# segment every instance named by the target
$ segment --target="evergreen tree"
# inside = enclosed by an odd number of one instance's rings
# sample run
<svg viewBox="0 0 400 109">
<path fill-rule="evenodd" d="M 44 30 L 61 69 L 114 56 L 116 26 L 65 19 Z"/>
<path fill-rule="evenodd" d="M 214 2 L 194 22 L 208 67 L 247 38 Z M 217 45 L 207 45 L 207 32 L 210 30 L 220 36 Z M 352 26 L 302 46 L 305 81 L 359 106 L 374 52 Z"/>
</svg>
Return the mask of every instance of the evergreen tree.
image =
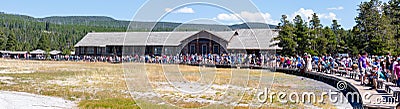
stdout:
<svg viewBox="0 0 400 109">
<path fill-rule="evenodd" d="M 359 41 L 357 42 L 361 43 L 360 48 L 357 49 L 368 51 L 367 52 L 374 54 L 378 53 L 377 49 L 380 49 L 379 41 L 377 39 L 379 34 L 383 34 L 379 32 L 379 23 L 381 23 L 381 13 L 380 15 L 381 2 L 378 0 L 372 0 L 368 2 L 364 2 L 359 5 L 359 10 L 358 8 L 359 14 L 356 18 L 356 28 L 360 30 L 359 34 L 355 34 L 358 36 L 356 37 L 361 37 Z"/>
<path fill-rule="evenodd" d="M 320 42 L 324 40 L 326 40 L 322 37 L 321 36 L 321 32 L 322 24 L 320 24 L 321 21 L 320 20 L 316 13 L 312 14 L 312 17 L 310 21 L 308 22 L 310 22 L 310 26 L 309 26 L 311 30 L 310 34 L 312 46 L 312 49 L 318 53 L 318 54 L 325 53 L 324 51 L 320 51 L 321 49 L 321 47 L 319 47 L 321 43 L 326 43 L 324 42 Z"/>
<path fill-rule="evenodd" d="M 337 45 L 334 45 L 337 47 L 335 53 L 347 53 L 346 48 L 348 48 L 347 44 L 346 43 L 347 32 L 349 31 L 344 30 L 338 22 L 338 20 L 332 20 L 332 23 L 331 28 L 334 33 L 336 39 L 335 39 L 337 43 Z"/>
<path fill-rule="evenodd" d="M 0 32 L 0 50 L 5 50 L 7 39 L 6 35 L 1 31 Z"/>
<path fill-rule="evenodd" d="M 40 49 L 41 49 L 47 52 L 49 52 L 51 48 L 50 47 L 50 41 L 47 34 L 45 34 L 40 38 L 37 48 Z"/>
<path fill-rule="evenodd" d="M 28 51 L 32 51 L 32 47 L 30 43 L 26 42 L 25 42 L 21 45 L 23 45 L 23 49 L 22 50 Z"/>
<path fill-rule="evenodd" d="M 308 34 L 308 29 L 307 25 L 303 20 L 300 15 L 297 15 L 293 20 L 295 29 L 295 33 L 294 31 L 295 36 L 294 40 L 298 45 L 296 50 L 298 54 L 309 53 L 314 53 L 314 51 L 310 49 L 311 41 L 309 40 L 310 38 Z"/>
<path fill-rule="evenodd" d="M 390 25 L 386 25 L 386 26 L 390 26 L 390 31 L 392 32 L 393 36 L 394 39 L 390 41 L 392 41 L 391 47 L 394 47 L 391 49 L 394 54 L 400 54 L 400 49 L 394 49 L 400 47 L 400 39 L 400 0 L 389 0 L 388 3 L 384 4 L 384 6 L 383 11 L 384 9 L 384 15 L 389 19 L 386 19 L 386 21 L 390 21 Z M 397 42 L 397 43 L 394 43 L 393 42 Z"/>
<path fill-rule="evenodd" d="M 310 25 L 311 29 L 315 29 L 313 30 L 318 29 L 322 28 L 322 24 L 320 24 L 321 21 L 320 20 L 316 13 L 312 14 L 312 19 L 310 21 Z"/>
<path fill-rule="evenodd" d="M 330 28 L 326 26 L 323 30 L 324 38 L 328 39 L 327 40 L 327 46 L 325 47 L 327 51 L 328 54 L 332 54 L 337 53 L 334 51 L 337 51 L 336 47 L 338 43 L 337 44 L 337 39 L 334 33 L 331 28 Z"/>
<path fill-rule="evenodd" d="M 282 52 L 281 54 L 289 56 L 292 56 L 296 54 L 296 47 L 297 43 L 295 42 L 293 38 L 294 38 L 294 28 L 292 23 L 288 20 L 286 15 L 282 15 L 281 22 L 282 23 L 279 23 L 277 28 L 280 29 L 278 37 L 273 38 L 272 41 L 280 41 L 270 46 L 274 46 L 277 45 L 280 47 L 282 47 Z"/>
<path fill-rule="evenodd" d="M 393 16 L 396 9 L 395 7 L 391 8 L 390 5 L 386 4 L 386 3 L 382 5 L 382 2 L 378 0 L 370 0 L 372 1 L 362 3 L 359 10 L 365 10 L 359 13 L 364 15 L 362 16 L 359 15 L 356 19 L 358 21 L 357 24 L 361 24 L 357 27 L 361 30 L 361 35 L 365 36 L 366 40 L 361 40 L 365 42 L 363 46 L 365 46 L 365 49 L 373 54 L 384 54 L 388 52 L 388 51 L 392 52 L 395 50 L 394 46 L 396 45 L 395 38 L 397 30 L 396 29 L 396 25 L 393 21 L 396 19 L 399 19 L 400 16 Z M 388 4 L 393 4 L 394 6 L 395 2 L 391 1 L 393 2 Z"/>
<path fill-rule="evenodd" d="M 18 44 L 15 34 L 12 32 L 11 32 L 8 37 L 7 40 L 6 46 L 6 50 L 15 51 L 16 49 L 17 44 Z"/>
<path fill-rule="evenodd" d="M 348 30 L 343 29 L 337 20 L 333 20 L 330 27 L 327 26 L 323 28 L 317 15 L 314 13 L 310 21 L 309 25 L 303 21 L 299 15 L 293 19 L 293 23 L 286 21 L 286 15 L 278 26 L 280 30 L 279 37 L 273 39 L 280 41 L 282 41 L 276 45 L 283 47 L 282 53 L 292 53 L 292 49 L 298 54 L 304 53 L 306 52 L 312 54 L 316 53 L 321 54 L 327 53 L 331 54 L 340 53 L 351 53 L 356 56 L 361 51 L 366 51 L 372 54 L 381 55 L 390 52 L 395 55 L 400 54 L 400 42 L 400 18 L 400 0 L 391 0 L 387 3 L 382 4 L 382 2 L 378 0 L 371 0 L 366 2 L 362 2 L 357 10 L 359 12 L 355 19 L 356 24 L 352 29 Z M 293 41 L 293 43 L 287 43 Z M 296 45 L 294 46 L 288 46 L 290 45 Z"/>
<path fill-rule="evenodd" d="M 322 35 L 318 37 L 317 37 L 315 42 L 317 43 L 316 50 L 319 55 L 322 55 L 327 53 L 328 41 L 326 37 Z"/>
<path fill-rule="evenodd" d="M 381 15 L 380 19 L 378 20 L 379 22 L 376 29 L 374 37 L 372 37 L 371 42 L 372 53 L 382 55 L 386 54 L 388 52 L 393 52 L 393 48 L 392 46 L 396 43 L 393 41 L 394 37 L 394 33 L 392 30 L 389 19 L 386 15 Z"/>
</svg>

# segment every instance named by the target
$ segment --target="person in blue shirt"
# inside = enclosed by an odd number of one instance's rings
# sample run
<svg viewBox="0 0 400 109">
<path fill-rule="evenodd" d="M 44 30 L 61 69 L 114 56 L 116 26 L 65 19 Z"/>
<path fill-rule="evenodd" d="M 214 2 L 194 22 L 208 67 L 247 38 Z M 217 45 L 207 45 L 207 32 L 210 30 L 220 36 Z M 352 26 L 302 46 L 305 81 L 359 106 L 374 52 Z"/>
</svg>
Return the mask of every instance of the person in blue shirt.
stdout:
<svg viewBox="0 0 400 109">
<path fill-rule="evenodd" d="M 377 57 L 376 57 L 373 63 L 373 65 L 375 65 L 379 67 L 380 65 L 380 59 Z"/>
<path fill-rule="evenodd" d="M 319 61 L 319 60 L 318 56 L 314 56 L 313 59 L 315 65 L 318 65 Z"/>
<path fill-rule="evenodd" d="M 300 56 L 297 56 L 297 60 L 296 58 L 297 63 L 297 67 L 300 68 L 302 67 L 302 60 Z"/>
<path fill-rule="evenodd" d="M 379 70 L 378 66 L 374 65 L 373 66 L 372 72 L 373 72 L 372 76 L 374 88 L 377 89 L 378 81 L 385 81 L 386 79 L 385 75 Z"/>
<path fill-rule="evenodd" d="M 333 68 L 334 70 L 335 64 L 335 63 L 333 59 L 334 58 L 330 58 L 329 60 L 328 58 L 328 61 L 325 66 L 326 66 L 327 73 L 332 73 L 330 72 Z"/>
</svg>

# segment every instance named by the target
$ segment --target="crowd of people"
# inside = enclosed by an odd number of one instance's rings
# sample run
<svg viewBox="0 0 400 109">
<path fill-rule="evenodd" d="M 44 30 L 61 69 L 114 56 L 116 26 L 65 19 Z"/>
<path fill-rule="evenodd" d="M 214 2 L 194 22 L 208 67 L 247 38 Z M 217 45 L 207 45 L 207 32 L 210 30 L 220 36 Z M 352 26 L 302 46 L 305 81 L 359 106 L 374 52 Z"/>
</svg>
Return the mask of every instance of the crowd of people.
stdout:
<svg viewBox="0 0 400 109">
<path fill-rule="evenodd" d="M 46 59 L 60 61 L 74 61 L 97 62 L 109 62 L 113 63 L 130 62 L 156 63 L 159 64 L 217 64 L 241 66 L 264 66 L 297 69 L 303 72 L 308 71 L 313 71 L 325 73 L 330 73 L 334 70 L 343 70 L 347 72 L 355 72 L 359 73 L 361 82 L 362 85 L 371 84 L 377 89 L 377 81 L 395 82 L 399 87 L 400 85 L 400 63 L 400 56 L 391 56 L 389 52 L 386 56 L 370 56 L 365 52 L 355 56 L 350 56 L 347 54 L 334 56 L 329 54 L 318 56 L 312 56 L 306 53 L 302 55 L 292 56 L 284 56 L 273 54 L 249 54 L 245 53 L 231 54 L 206 54 L 202 55 L 198 54 L 190 54 L 182 55 L 184 54 L 170 55 L 137 55 L 115 56 L 81 56 L 61 55 L 43 56 L 45 55 L 31 56 L 18 56 L 14 59 L 37 59 L 42 60 Z"/>
<path fill-rule="evenodd" d="M 334 70 L 342 70 L 347 73 L 351 72 L 358 73 L 359 77 L 361 81 L 360 85 L 369 85 L 373 86 L 373 88 L 377 89 L 378 81 L 392 82 L 397 84 L 397 86 L 400 86 L 400 70 L 400 56 L 393 56 L 389 53 L 384 56 L 380 56 L 374 55 L 370 56 L 365 52 L 358 55 L 350 57 L 349 55 L 345 55 L 339 56 L 341 55 L 332 56 L 328 54 L 323 56 L 313 56 L 305 54 L 303 56 L 289 57 L 278 57 L 279 61 L 276 63 L 280 67 L 287 68 L 291 68 L 298 69 L 302 71 L 315 71 L 325 73 L 330 73 Z"/>
<path fill-rule="evenodd" d="M 182 55 L 184 54 L 172 55 L 136 55 L 114 56 L 78 56 L 60 55 L 52 56 L 47 59 L 61 61 L 75 61 L 96 62 L 109 62 L 113 63 L 128 62 L 141 62 L 146 63 L 169 64 L 215 64 L 238 65 L 258 65 L 256 66 L 271 65 L 269 66 L 275 65 L 275 60 L 274 56 L 270 55 L 264 55 L 248 54 L 243 53 L 239 54 L 206 54 L 202 55 L 194 54 L 190 54 Z"/>
<path fill-rule="evenodd" d="M 188 54 L 166 55 L 135 55 L 113 56 L 92 56 L 86 55 L 82 56 L 64 55 L 57 55 L 47 56 L 39 55 L 33 56 L 23 55 L 21 56 L 15 55 L 11 57 L 9 55 L 7 58 L 19 59 L 38 60 L 43 60 L 48 59 L 46 60 L 67 61 L 74 61 L 97 62 L 110 62 L 114 63 L 127 62 L 142 62 L 147 63 L 170 64 L 216 64 L 239 65 L 256 65 L 260 66 L 269 64 L 270 66 L 274 65 L 275 59 L 274 55 L 252 54 L 241 53 L 235 54 L 213 54 L 204 54 L 203 55 L 197 54 Z"/>
</svg>

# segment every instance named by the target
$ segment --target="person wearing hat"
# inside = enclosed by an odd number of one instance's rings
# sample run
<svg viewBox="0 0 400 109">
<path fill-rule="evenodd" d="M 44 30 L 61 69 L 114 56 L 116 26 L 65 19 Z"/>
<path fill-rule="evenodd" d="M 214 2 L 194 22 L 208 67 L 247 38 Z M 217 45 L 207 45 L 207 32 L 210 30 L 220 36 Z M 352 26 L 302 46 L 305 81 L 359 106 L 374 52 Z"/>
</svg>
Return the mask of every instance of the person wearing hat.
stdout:
<svg viewBox="0 0 400 109">
<path fill-rule="evenodd" d="M 393 66 L 393 73 L 395 77 L 396 82 L 398 87 L 400 87 L 400 78 L 399 80 L 400 76 L 400 64 L 397 64 Z M 399 63 L 400 62 L 400 58 L 397 58 L 397 60 L 395 60 Z"/>
</svg>

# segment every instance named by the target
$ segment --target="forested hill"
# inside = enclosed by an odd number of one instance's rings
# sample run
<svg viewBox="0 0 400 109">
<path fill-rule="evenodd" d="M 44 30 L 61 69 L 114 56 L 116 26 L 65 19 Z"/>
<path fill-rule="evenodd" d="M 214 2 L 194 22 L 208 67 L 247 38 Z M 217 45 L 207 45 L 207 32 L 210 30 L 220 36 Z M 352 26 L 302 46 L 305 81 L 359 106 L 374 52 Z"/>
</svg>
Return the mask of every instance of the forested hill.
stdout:
<svg viewBox="0 0 400 109">
<path fill-rule="evenodd" d="M 116 20 L 110 17 L 100 16 L 59 16 L 40 18 L 35 18 L 30 16 L 24 15 L 8 14 L 0 11 L 0 50 L 7 50 L 30 51 L 35 49 L 52 50 L 60 50 L 65 53 L 69 53 L 69 51 L 73 50 L 73 46 L 85 35 L 89 32 L 125 32 L 131 21 Z M 254 23 L 249 23 L 248 27 L 246 24 L 230 25 L 195 24 L 187 24 L 164 22 L 136 22 L 131 25 L 132 31 L 150 31 L 148 30 L 157 31 L 196 31 L 200 30 L 225 31 L 235 29 L 240 29 L 252 27 L 253 28 L 266 28 L 270 27 L 275 28 L 273 25 Z M 153 28 L 154 23 L 157 25 Z"/>
<path fill-rule="evenodd" d="M 30 16 L 24 15 L 11 14 L 7 14 L 3 12 L 0 12 L 0 17 L 5 20 L 6 19 L 17 19 L 27 21 L 47 22 L 49 23 L 63 25 L 73 25 L 88 26 L 92 26 L 108 28 L 127 28 L 132 21 L 121 20 L 117 20 L 113 18 L 105 16 L 54 16 L 42 18 L 35 18 Z M 153 29 L 155 31 L 171 31 L 174 29 L 179 28 L 176 30 L 181 31 L 203 30 L 222 31 L 232 30 L 239 29 L 244 29 L 253 28 L 257 29 L 262 28 L 276 28 L 276 25 L 272 25 L 263 23 L 248 23 L 229 25 L 204 24 L 187 24 L 168 22 L 146 22 L 134 21 L 132 28 L 135 31 L 141 31 Z M 156 26 L 153 25 L 156 24 Z"/>
<path fill-rule="evenodd" d="M 262 23 L 249 23 L 245 24 L 225 25 L 202 24 L 184 24 L 180 23 L 164 22 L 144 22 L 134 21 L 133 25 L 132 25 L 131 29 L 135 31 L 149 30 L 153 28 L 156 31 L 171 31 L 175 29 L 179 31 L 203 30 L 222 31 L 232 30 L 236 29 L 259 28 L 276 28 L 276 26 Z M 48 22 L 58 24 L 66 24 L 81 25 L 90 26 L 111 27 L 120 27 L 127 28 L 131 22 L 129 21 L 120 20 L 116 20 L 110 17 L 102 16 L 55 16 L 51 17 L 41 18 L 36 19 L 41 22 Z M 156 26 L 153 25 L 156 24 Z"/>
<path fill-rule="evenodd" d="M 48 22 L 56 24 L 60 24 L 77 25 L 93 26 L 108 27 L 122 27 L 126 28 L 129 24 L 130 22 L 128 21 L 116 20 L 110 17 L 102 16 L 51 16 L 53 17 L 38 18 L 37 21 L 44 22 Z"/>
</svg>

